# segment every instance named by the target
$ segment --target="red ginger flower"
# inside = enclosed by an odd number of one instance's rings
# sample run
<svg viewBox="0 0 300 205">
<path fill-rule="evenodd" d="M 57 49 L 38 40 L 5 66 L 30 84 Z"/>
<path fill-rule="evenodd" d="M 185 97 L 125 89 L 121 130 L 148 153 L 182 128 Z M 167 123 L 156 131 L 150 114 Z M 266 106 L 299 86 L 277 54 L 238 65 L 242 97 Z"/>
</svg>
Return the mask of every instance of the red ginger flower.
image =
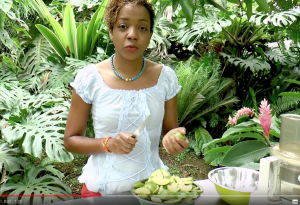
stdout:
<svg viewBox="0 0 300 205">
<path fill-rule="evenodd" d="M 239 110 L 237 112 L 234 116 L 234 118 L 231 118 L 230 115 L 228 119 L 230 124 L 233 125 L 237 124 L 238 118 L 243 115 L 250 115 L 248 116 L 253 117 L 255 114 L 254 109 L 246 108 L 248 107 L 244 107 Z"/>
<path fill-rule="evenodd" d="M 260 111 L 259 117 L 260 123 L 263 129 L 263 133 L 266 138 L 269 139 L 269 134 L 271 123 L 272 116 L 270 106 L 270 104 L 268 104 L 268 101 L 264 99 L 265 100 L 261 101 L 261 104 L 259 109 Z"/>
</svg>

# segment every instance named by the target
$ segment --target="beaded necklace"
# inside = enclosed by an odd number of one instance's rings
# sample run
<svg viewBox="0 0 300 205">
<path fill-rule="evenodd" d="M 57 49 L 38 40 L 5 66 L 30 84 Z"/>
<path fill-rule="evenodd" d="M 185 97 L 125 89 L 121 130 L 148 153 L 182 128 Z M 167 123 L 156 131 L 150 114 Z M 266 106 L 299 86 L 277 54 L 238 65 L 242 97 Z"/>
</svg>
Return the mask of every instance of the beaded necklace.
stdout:
<svg viewBox="0 0 300 205">
<path fill-rule="evenodd" d="M 132 81 L 138 78 L 143 72 L 145 68 L 145 59 L 143 56 L 143 66 L 141 70 L 138 74 L 138 75 L 134 77 L 129 79 L 127 78 L 125 78 L 118 73 L 115 68 L 113 64 L 113 58 L 115 55 L 114 53 L 111 57 L 111 66 L 113 70 L 114 73 L 121 79 L 127 81 L 127 82 Z"/>
</svg>

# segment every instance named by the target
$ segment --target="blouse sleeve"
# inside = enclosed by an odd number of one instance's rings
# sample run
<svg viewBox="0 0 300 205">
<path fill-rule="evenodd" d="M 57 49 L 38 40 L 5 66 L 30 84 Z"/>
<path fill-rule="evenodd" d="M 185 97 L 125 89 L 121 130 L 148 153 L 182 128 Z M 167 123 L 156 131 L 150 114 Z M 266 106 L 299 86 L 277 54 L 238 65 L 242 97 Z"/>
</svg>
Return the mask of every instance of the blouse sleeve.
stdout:
<svg viewBox="0 0 300 205">
<path fill-rule="evenodd" d="M 79 71 L 76 76 L 74 81 L 69 84 L 75 89 L 75 90 L 77 94 L 81 97 L 83 101 L 89 104 L 92 104 L 95 93 L 95 75 L 97 70 L 91 66 L 88 66 Z"/>
<path fill-rule="evenodd" d="M 171 68 L 167 66 L 165 68 L 165 84 L 166 92 L 165 101 L 167 101 L 171 99 L 180 91 L 181 87 L 178 83 L 178 79 L 176 74 L 174 70 Z"/>
</svg>

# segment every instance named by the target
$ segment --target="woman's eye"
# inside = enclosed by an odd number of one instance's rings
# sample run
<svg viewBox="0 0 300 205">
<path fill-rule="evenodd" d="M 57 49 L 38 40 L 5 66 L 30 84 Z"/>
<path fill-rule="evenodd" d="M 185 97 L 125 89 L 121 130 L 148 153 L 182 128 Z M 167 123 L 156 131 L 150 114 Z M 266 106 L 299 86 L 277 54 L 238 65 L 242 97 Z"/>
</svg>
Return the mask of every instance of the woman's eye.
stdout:
<svg viewBox="0 0 300 205">
<path fill-rule="evenodd" d="M 141 30 L 146 31 L 148 29 L 145 27 L 140 27 Z"/>
<path fill-rule="evenodd" d="M 126 25 L 120 25 L 119 28 L 124 29 L 126 28 Z"/>
</svg>

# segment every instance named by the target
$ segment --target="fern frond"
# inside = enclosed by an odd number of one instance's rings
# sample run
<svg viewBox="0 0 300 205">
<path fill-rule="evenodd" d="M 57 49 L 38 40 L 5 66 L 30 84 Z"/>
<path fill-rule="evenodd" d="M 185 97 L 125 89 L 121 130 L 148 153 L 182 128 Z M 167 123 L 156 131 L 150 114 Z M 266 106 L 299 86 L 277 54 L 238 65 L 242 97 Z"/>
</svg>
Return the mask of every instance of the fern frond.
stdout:
<svg viewBox="0 0 300 205">
<path fill-rule="evenodd" d="M 299 104 L 300 100 L 299 98 L 284 96 L 277 98 L 276 104 L 274 104 L 273 103 L 272 108 L 278 115 L 285 113 L 289 111 L 291 111 L 291 109 L 296 109 Z"/>
</svg>

